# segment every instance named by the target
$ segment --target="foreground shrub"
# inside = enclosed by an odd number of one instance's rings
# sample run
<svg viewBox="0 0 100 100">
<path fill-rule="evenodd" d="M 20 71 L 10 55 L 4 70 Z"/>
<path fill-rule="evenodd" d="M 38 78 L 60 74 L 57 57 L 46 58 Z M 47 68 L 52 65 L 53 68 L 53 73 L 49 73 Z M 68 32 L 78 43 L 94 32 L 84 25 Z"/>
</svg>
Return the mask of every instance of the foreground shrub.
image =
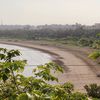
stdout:
<svg viewBox="0 0 100 100">
<path fill-rule="evenodd" d="M 79 92 L 75 92 L 77 93 L 73 93 L 70 98 L 70 100 L 88 100 L 86 94 L 81 93 Z"/>
<path fill-rule="evenodd" d="M 94 49 L 100 49 L 100 40 L 95 40 L 92 46 Z"/>
<path fill-rule="evenodd" d="M 90 58 L 94 60 L 99 64 L 100 64 L 100 49 L 99 51 L 95 51 L 89 55 L 89 59 Z"/>
<path fill-rule="evenodd" d="M 57 81 L 58 83 L 58 78 L 57 78 L 51 74 L 51 70 L 54 70 L 52 71 L 57 72 L 58 71 L 63 72 L 62 68 L 58 65 L 54 63 L 48 63 L 44 65 L 39 66 L 35 69 L 33 71 L 33 76 L 29 77 L 26 77 L 21 74 L 17 73 L 23 71 L 26 64 L 26 61 L 20 60 L 16 60 L 12 58 L 14 58 L 21 55 L 21 53 L 17 50 L 9 50 L 1 48 L 0 49 L 0 100 L 87 100 L 87 98 L 84 94 L 78 93 L 73 93 L 74 88 L 73 84 L 69 83 L 65 83 L 61 85 L 52 85 L 47 82 L 50 81 Z"/>
<path fill-rule="evenodd" d="M 93 43 L 93 41 L 86 38 L 81 38 L 78 42 L 79 45 L 82 46 L 87 46 L 91 47 Z"/>
<path fill-rule="evenodd" d="M 94 98 L 91 100 L 100 100 L 99 98 Z"/>
<path fill-rule="evenodd" d="M 91 58 L 95 60 L 99 58 L 100 56 L 100 51 L 96 51 L 92 53 L 88 56 Z"/>
<path fill-rule="evenodd" d="M 96 84 L 92 84 L 88 85 L 85 85 L 85 89 L 86 89 L 88 95 L 94 98 L 99 98 L 100 100 L 100 86 Z"/>
</svg>

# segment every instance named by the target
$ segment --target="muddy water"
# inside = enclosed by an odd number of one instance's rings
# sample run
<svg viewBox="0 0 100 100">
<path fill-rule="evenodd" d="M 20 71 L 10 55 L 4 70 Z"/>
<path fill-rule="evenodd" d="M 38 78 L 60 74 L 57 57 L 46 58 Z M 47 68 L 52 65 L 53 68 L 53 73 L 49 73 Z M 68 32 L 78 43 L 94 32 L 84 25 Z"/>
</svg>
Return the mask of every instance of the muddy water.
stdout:
<svg viewBox="0 0 100 100">
<path fill-rule="evenodd" d="M 52 59 L 51 55 L 50 55 L 46 53 L 44 53 L 40 51 L 36 50 L 23 47 L 12 45 L 0 44 L 0 48 L 6 48 L 10 50 L 13 49 L 17 50 L 16 49 L 20 51 L 22 55 L 19 57 L 18 57 L 14 59 L 27 60 L 27 66 L 25 66 L 25 69 L 23 73 L 22 74 L 26 76 L 31 76 L 32 74 L 32 72 L 33 68 L 34 68 L 39 65 L 42 65 L 46 63 L 51 61 Z"/>
</svg>

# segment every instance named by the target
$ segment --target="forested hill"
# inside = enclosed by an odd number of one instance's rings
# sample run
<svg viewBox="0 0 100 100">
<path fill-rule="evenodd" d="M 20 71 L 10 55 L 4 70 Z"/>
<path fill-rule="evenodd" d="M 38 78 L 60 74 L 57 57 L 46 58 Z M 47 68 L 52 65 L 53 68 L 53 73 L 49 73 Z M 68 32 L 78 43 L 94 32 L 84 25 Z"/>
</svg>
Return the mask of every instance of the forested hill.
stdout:
<svg viewBox="0 0 100 100">
<path fill-rule="evenodd" d="M 37 26 L 23 25 L 0 25 L 0 38 L 12 38 L 23 39 L 32 40 L 47 39 L 45 38 L 54 39 L 62 39 L 71 37 L 77 39 L 82 38 L 80 37 L 87 38 L 97 38 L 96 34 L 99 33 L 100 33 L 100 24 L 97 24 L 89 26 L 79 24 L 69 25 L 58 25 L 55 24 L 51 25 L 41 25 Z"/>
</svg>

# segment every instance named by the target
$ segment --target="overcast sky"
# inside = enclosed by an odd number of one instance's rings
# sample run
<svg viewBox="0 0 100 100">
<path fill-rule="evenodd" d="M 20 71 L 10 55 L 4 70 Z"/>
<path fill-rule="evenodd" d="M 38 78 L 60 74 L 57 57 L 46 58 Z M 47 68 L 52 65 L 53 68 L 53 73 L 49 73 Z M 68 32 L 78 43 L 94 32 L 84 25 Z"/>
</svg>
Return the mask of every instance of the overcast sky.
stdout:
<svg viewBox="0 0 100 100">
<path fill-rule="evenodd" d="M 77 22 L 83 24 L 90 24 L 99 23 L 100 21 L 100 0 L 0 0 L 0 19 L 3 20 L 4 25 L 5 24 L 29 24 L 33 25 L 46 24 L 73 24 Z"/>
</svg>

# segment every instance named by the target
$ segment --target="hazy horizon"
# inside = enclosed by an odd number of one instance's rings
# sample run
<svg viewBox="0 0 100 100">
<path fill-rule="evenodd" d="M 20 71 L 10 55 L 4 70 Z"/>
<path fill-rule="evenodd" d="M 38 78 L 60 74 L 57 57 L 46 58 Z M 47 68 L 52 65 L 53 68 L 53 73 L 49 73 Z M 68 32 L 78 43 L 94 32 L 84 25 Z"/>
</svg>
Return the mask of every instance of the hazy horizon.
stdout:
<svg viewBox="0 0 100 100">
<path fill-rule="evenodd" d="M 99 23 L 100 21 L 100 13 L 98 13 L 98 11 L 100 8 L 100 0 L 9 0 L 0 0 L 0 17 L 1 23 L 9 25 L 42 25 L 49 24 L 47 25 L 54 24 L 63 24 L 61 25 L 70 24 L 75 24 L 76 22 L 82 24 L 89 25 L 93 25 L 95 23 Z"/>
</svg>

